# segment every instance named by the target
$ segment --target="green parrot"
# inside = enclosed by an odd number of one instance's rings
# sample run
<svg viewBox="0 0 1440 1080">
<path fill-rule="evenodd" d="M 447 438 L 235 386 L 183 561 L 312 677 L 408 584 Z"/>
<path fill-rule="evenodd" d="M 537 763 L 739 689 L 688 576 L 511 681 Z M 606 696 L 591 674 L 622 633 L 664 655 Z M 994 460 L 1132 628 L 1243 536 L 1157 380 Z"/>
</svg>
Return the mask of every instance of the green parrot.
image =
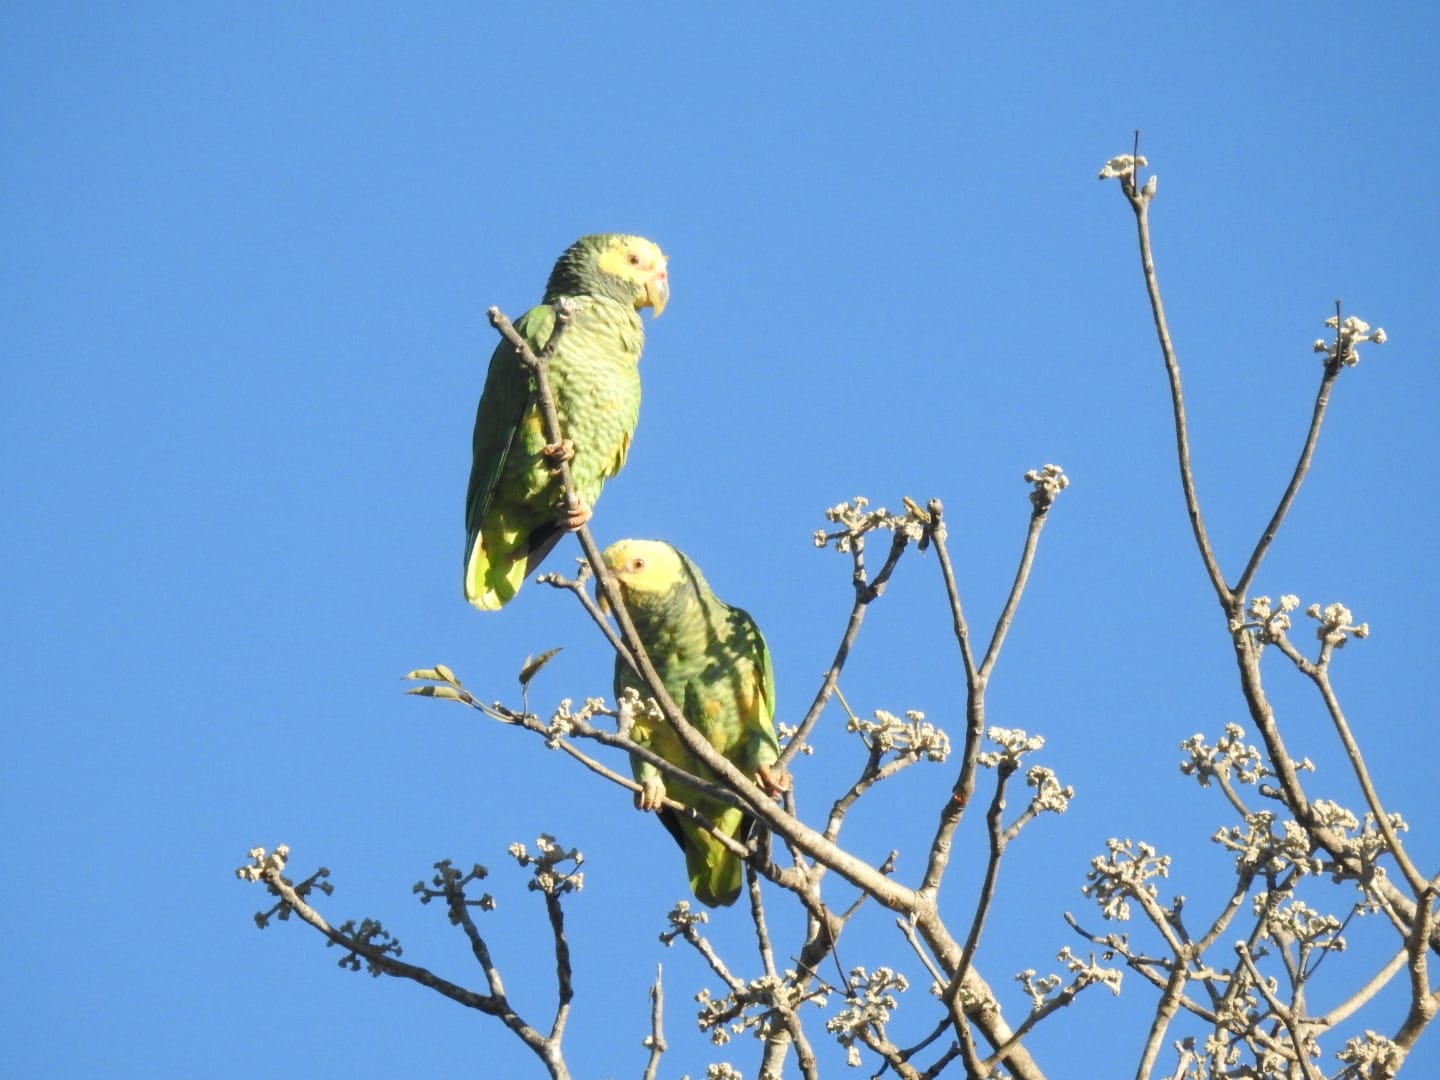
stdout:
<svg viewBox="0 0 1440 1080">
<path fill-rule="evenodd" d="M 637 421 L 640 396 L 638 368 L 645 332 L 638 311 L 648 305 L 658 318 L 669 300 L 667 258 L 653 242 L 632 235 L 602 234 L 580 237 L 555 263 L 542 302 L 515 321 L 515 329 L 537 353 L 547 344 L 555 324 L 555 303 L 567 298 L 579 307 L 550 361 L 549 375 L 564 441 L 561 446 L 547 446 L 534 383 L 511 343 L 502 340 L 492 355 L 474 426 L 473 459 L 466 500 L 465 596 L 481 610 L 499 610 L 565 533 L 585 524 L 605 482 L 623 466 Z M 581 505 L 575 515 L 568 514 L 555 464 L 559 457 L 570 457 L 570 471 Z"/>
<path fill-rule="evenodd" d="M 772 666 L 764 638 L 750 615 L 717 599 L 694 563 L 667 542 L 629 539 L 612 544 L 603 554 L 639 636 L 666 689 L 687 720 L 728 760 L 773 796 L 790 787 L 789 775 L 778 764 L 780 752 L 773 727 L 774 697 Z M 752 825 L 744 811 L 707 797 L 679 781 L 665 781 L 654 765 L 632 758 L 632 774 L 642 788 L 635 805 L 642 810 L 658 810 L 662 823 L 684 850 L 692 893 L 709 907 L 734 904 L 741 890 L 743 863 L 708 830 L 660 805 L 665 797 L 699 810 L 724 834 L 743 841 Z M 637 719 L 630 737 L 666 760 L 699 777 L 712 780 L 713 774 L 687 749 L 668 723 Z M 639 678 L 617 657 L 613 686 L 617 698 L 629 687 L 649 697 Z"/>
</svg>

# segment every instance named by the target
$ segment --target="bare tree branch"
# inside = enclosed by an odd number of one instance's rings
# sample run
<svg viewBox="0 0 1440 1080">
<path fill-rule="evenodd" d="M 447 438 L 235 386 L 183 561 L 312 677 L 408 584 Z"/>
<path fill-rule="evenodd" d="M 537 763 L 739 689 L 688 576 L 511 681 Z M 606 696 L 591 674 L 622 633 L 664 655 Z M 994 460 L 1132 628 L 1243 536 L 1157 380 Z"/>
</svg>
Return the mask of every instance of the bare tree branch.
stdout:
<svg viewBox="0 0 1440 1080">
<path fill-rule="evenodd" d="M 558 1032 L 546 1037 L 524 1021 L 511 1005 L 503 990 L 503 985 L 486 947 L 472 923 L 465 930 L 490 985 L 491 993 L 482 994 L 437 976 L 426 968 L 401 961 L 389 951 L 373 945 L 361 935 L 345 933 L 332 927 L 303 897 L 300 891 L 282 875 L 288 850 L 283 845 L 268 855 L 261 849 L 252 850 L 253 866 L 240 868 L 239 876 L 263 882 L 270 892 L 280 898 L 282 919 L 290 911 L 349 954 L 364 959 L 371 972 L 414 982 L 468 1008 L 499 1018 L 545 1065 L 552 1080 L 569 1080 L 570 1075 L 561 1050 Z"/>
</svg>

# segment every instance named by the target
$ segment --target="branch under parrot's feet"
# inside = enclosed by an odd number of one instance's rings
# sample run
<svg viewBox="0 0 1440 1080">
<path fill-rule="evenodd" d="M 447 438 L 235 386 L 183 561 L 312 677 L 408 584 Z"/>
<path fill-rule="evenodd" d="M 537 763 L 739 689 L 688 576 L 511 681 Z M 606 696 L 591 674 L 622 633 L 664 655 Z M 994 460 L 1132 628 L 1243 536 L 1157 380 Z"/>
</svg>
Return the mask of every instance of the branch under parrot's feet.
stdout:
<svg viewBox="0 0 1440 1080">
<path fill-rule="evenodd" d="M 777 796 L 791 789 L 792 783 L 791 777 L 787 770 L 781 766 L 760 765 L 756 772 L 756 781 L 770 796 Z"/>
</svg>

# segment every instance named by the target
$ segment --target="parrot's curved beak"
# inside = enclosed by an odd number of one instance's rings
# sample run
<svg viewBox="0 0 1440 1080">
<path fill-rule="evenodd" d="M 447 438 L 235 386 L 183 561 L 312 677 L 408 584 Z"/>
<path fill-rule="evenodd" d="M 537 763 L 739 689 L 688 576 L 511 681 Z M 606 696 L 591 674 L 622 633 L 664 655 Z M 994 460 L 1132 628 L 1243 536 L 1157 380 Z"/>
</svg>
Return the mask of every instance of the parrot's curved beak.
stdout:
<svg viewBox="0 0 1440 1080">
<path fill-rule="evenodd" d="M 649 306 L 653 308 L 653 316 L 659 318 L 668 302 L 670 293 L 668 279 L 668 271 L 662 267 L 656 274 L 646 281 L 644 292 L 637 307 Z"/>
</svg>

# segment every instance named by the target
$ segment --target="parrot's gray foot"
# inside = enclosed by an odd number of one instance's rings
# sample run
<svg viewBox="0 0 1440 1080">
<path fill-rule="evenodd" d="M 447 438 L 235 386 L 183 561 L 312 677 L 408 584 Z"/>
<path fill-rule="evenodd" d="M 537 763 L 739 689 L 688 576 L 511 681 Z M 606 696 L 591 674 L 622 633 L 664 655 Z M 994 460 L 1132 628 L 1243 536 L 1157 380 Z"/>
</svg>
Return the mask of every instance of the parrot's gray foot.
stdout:
<svg viewBox="0 0 1440 1080">
<path fill-rule="evenodd" d="M 560 522 L 567 531 L 576 531 L 589 522 L 592 516 L 592 509 L 582 501 L 576 498 L 573 508 L 568 507 L 561 512 Z"/>
<path fill-rule="evenodd" d="M 635 795 L 634 802 L 636 808 L 642 811 L 657 811 L 662 807 L 666 794 L 666 790 L 663 780 L 657 776 L 648 777 L 641 781 L 642 790 Z"/>
<path fill-rule="evenodd" d="M 571 461 L 575 455 L 575 448 L 573 442 L 567 438 L 556 444 L 548 444 L 542 448 L 541 455 L 551 462 L 553 467 L 558 468 L 559 464 Z"/>
<path fill-rule="evenodd" d="M 792 780 L 790 774 L 783 767 L 762 765 L 757 768 L 755 780 L 770 796 L 776 796 L 792 788 Z"/>
</svg>

